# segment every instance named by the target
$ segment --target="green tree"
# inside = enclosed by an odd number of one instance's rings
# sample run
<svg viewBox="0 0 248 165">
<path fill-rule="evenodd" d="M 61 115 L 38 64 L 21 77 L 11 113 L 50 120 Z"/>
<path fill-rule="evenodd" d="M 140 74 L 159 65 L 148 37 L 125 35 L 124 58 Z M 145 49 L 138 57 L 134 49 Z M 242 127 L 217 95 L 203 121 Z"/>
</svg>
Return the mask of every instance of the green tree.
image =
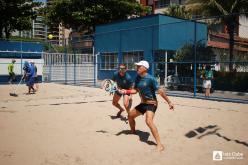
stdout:
<svg viewBox="0 0 248 165">
<path fill-rule="evenodd" d="M 33 2 L 33 0 L 0 0 L 0 38 L 3 38 L 3 32 L 5 33 L 5 37 L 8 39 L 10 36 L 11 32 L 18 30 L 22 31 L 23 30 L 30 30 L 32 27 L 32 20 L 35 19 L 37 13 L 35 9 L 35 8 L 40 6 L 42 4 L 39 2 Z"/>
<path fill-rule="evenodd" d="M 176 52 L 175 61 L 180 62 L 193 62 L 191 63 L 186 63 L 178 64 L 178 73 L 183 75 L 192 76 L 193 74 L 192 70 L 191 69 L 192 65 L 194 62 L 194 48 L 192 44 L 186 43 L 188 44 L 186 44 Z M 214 52 L 213 51 L 210 47 L 206 47 L 205 44 L 198 42 L 196 45 L 196 58 L 197 62 L 202 64 L 211 63 L 211 61 L 215 56 Z"/>
<path fill-rule="evenodd" d="M 187 9 L 189 9 L 192 13 L 196 14 L 200 14 L 203 16 L 213 16 L 224 15 L 224 17 L 219 17 L 221 18 L 216 19 L 216 21 L 220 21 L 227 26 L 227 30 L 229 35 L 229 62 L 230 60 L 229 66 L 229 70 L 232 71 L 234 70 L 233 65 L 233 59 L 234 39 L 234 34 L 235 30 L 239 25 L 239 19 L 237 13 L 241 13 L 248 12 L 248 1 L 246 0 L 187 0 L 186 5 L 187 3 Z"/>
<path fill-rule="evenodd" d="M 57 24 L 62 23 L 64 27 L 76 29 L 78 31 L 82 31 L 86 30 L 91 32 L 95 30 L 95 26 L 98 24 L 108 23 L 109 22 L 119 20 L 126 19 L 130 16 L 134 15 L 139 16 L 145 13 L 149 12 L 149 8 L 143 6 L 138 3 L 134 0 L 77 0 L 57 0 L 52 3 L 52 5 L 48 5 L 44 12 L 47 19 L 48 24 L 57 23 Z"/>
<path fill-rule="evenodd" d="M 181 49 L 177 50 L 175 58 L 176 61 L 181 62 L 193 62 L 194 60 L 194 49 L 192 44 L 185 44 Z M 196 51 L 197 49 L 196 56 L 196 60 L 203 63 L 206 62 L 206 63 L 211 61 L 211 60 L 215 55 L 213 51 L 210 47 L 206 47 L 205 45 L 201 43 L 197 43 L 196 46 Z"/>
<path fill-rule="evenodd" d="M 171 5 L 167 7 L 163 13 L 167 15 L 176 17 L 184 19 L 191 19 L 192 17 L 191 13 L 188 11 L 187 11 L 185 6 L 184 5 L 172 4 Z"/>
</svg>

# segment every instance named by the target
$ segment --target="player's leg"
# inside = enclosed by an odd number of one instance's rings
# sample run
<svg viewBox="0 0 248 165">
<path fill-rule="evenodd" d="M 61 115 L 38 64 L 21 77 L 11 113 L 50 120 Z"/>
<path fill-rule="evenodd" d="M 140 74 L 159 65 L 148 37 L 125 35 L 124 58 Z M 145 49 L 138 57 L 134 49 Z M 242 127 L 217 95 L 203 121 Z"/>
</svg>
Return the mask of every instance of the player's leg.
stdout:
<svg viewBox="0 0 248 165">
<path fill-rule="evenodd" d="M 135 122 L 135 118 L 141 115 L 142 115 L 142 113 L 135 109 L 134 109 L 130 111 L 128 115 L 128 117 L 130 128 L 132 133 L 135 133 L 135 124 L 136 126 Z"/>
<path fill-rule="evenodd" d="M 210 95 L 211 81 L 209 79 L 207 82 L 207 89 L 206 89 L 207 91 L 206 94 L 208 98 Z"/>
<path fill-rule="evenodd" d="M 11 84 L 12 74 L 10 72 L 8 78 L 8 83 Z"/>
<path fill-rule="evenodd" d="M 123 95 L 123 103 L 125 108 L 127 112 L 128 114 L 129 112 L 131 107 L 132 101 L 131 95 Z"/>
<path fill-rule="evenodd" d="M 117 116 L 120 116 L 121 114 L 124 110 L 120 105 L 119 103 L 118 103 L 121 97 L 121 95 L 120 95 L 116 92 L 115 91 L 113 98 L 112 103 L 115 107 L 119 109 L 119 113 L 118 111 Z"/>
<path fill-rule="evenodd" d="M 39 87 L 38 82 L 39 84 L 38 80 L 38 77 L 35 77 L 35 90 L 38 91 Z"/>
<path fill-rule="evenodd" d="M 157 144 L 157 150 L 160 151 L 164 150 L 164 146 L 162 144 L 160 140 L 160 138 L 157 128 L 154 123 L 153 121 L 155 113 L 151 111 L 147 110 L 149 111 L 146 111 L 146 123 L 147 125 L 150 129 L 155 140 Z"/>
</svg>

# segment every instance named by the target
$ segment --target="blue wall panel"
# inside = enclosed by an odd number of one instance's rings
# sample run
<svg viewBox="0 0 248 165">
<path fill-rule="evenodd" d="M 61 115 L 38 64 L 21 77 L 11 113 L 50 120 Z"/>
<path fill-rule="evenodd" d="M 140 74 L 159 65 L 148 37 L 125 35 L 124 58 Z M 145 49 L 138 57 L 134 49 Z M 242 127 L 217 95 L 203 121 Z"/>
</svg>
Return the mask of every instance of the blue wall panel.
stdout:
<svg viewBox="0 0 248 165">
<path fill-rule="evenodd" d="M 42 44 L 38 42 L 27 42 L 9 41 L 0 41 L 0 50 L 3 51 L 15 51 L 32 52 L 42 52 L 43 50 L 43 44 Z M 3 58 L 20 58 L 21 56 L 21 54 L 19 53 L 0 53 L 0 57 Z M 25 58 L 41 58 L 41 54 L 33 53 L 22 53 L 22 57 Z"/>
<path fill-rule="evenodd" d="M 169 50 L 176 50 L 181 48 L 184 44 L 189 43 L 193 44 L 195 35 L 196 33 L 196 41 L 201 41 L 206 43 L 207 41 L 207 28 L 206 24 L 198 23 L 196 23 L 196 30 L 195 32 L 194 22 L 192 21 L 174 18 L 173 17 L 174 21 L 175 22 L 171 21 L 171 17 L 167 17 L 163 16 L 160 15 L 159 38 L 159 47 L 160 49 Z"/>
<path fill-rule="evenodd" d="M 126 30 L 131 29 L 136 29 L 145 27 L 155 25 L 153 24 L 158 24 L 159 19 L 156 14 L 151 16 L 143 17 L 138 18 L 130 19 L 124 21 L 111 23 L 97 26 L 96 29 L 96 35 L 102 33 L 108 33 L 108 32 L 112 33 L 114 31 Z"/>
<path fill-rule="evenodd" d="M 0 41 L 0 50 L 18 51 L 30 51 L 30 52 L 34 51 L 38 52 L 42 52 L 43 48 L 43 45 L 41 43 L 37 42 L 19 42 L 15 41 L 17 42 L 11 41 Z"/>
</svg>

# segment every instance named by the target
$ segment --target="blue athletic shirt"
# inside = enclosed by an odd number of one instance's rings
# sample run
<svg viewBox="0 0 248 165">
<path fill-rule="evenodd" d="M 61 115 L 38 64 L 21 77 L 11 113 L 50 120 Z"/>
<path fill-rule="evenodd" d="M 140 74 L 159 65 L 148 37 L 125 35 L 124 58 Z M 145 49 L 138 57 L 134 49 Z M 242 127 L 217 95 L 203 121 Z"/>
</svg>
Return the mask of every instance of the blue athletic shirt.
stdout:
<svg viewBox="0 0 248 165">
<path fill-rule="evenodd" d="M 112 80 L 116 82 L 117 82 L 117 86 L 122 89 L 130 89 L 132 87 L 133 83 L 133 81 L 130 75 L 126 72 L 124 76 L 120 76 L 119 72 L 118 71 L 114 73 L 113 76 Z"/>
<path fill-rule="evenodd" d="M 139 75 L 136 77 L 135 84 L 134 88 L 138 90 L 142 102 L 145 103 L 150 100 L 157 101 L 156 94 L 155 92 L 159 89 L 159 86 L 157 81 L 154 77 L 147 73 L 148 74 L 144 77 L 139 76 Z"/>
<path fill-rule="evenodd" d="M 207 71 L 205 71 L 205 76 L 207 80 L 211 80 L 213 77 L 213 71 L 211 70 Z"/>
<path fill-rule="evenodd" d="M 24 63 L 24 65 L 23 69 L 26 73 L 28 77 L 35 77 L 35 71 L 34 66 L 28 63 Z"/>
</svg>

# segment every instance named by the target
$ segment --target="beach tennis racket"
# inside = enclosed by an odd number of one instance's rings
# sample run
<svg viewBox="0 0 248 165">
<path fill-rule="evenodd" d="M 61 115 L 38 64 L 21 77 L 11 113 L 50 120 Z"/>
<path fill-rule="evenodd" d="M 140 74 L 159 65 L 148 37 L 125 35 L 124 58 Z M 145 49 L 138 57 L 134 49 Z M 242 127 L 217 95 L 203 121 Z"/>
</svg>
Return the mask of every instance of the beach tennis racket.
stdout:
<svg viewBox="0 0 248 165">
<path fill-rule="evenodd" d="M 117 85 L 113 80 L 109 79 L 104 79 L 106 80 L 103 80 L 101 84 L 101 88 L 105 90 L 105 91 L 111 93 L 109 94 L 113 94 L 116 90 L 117 92 Z"/>
</svg>

